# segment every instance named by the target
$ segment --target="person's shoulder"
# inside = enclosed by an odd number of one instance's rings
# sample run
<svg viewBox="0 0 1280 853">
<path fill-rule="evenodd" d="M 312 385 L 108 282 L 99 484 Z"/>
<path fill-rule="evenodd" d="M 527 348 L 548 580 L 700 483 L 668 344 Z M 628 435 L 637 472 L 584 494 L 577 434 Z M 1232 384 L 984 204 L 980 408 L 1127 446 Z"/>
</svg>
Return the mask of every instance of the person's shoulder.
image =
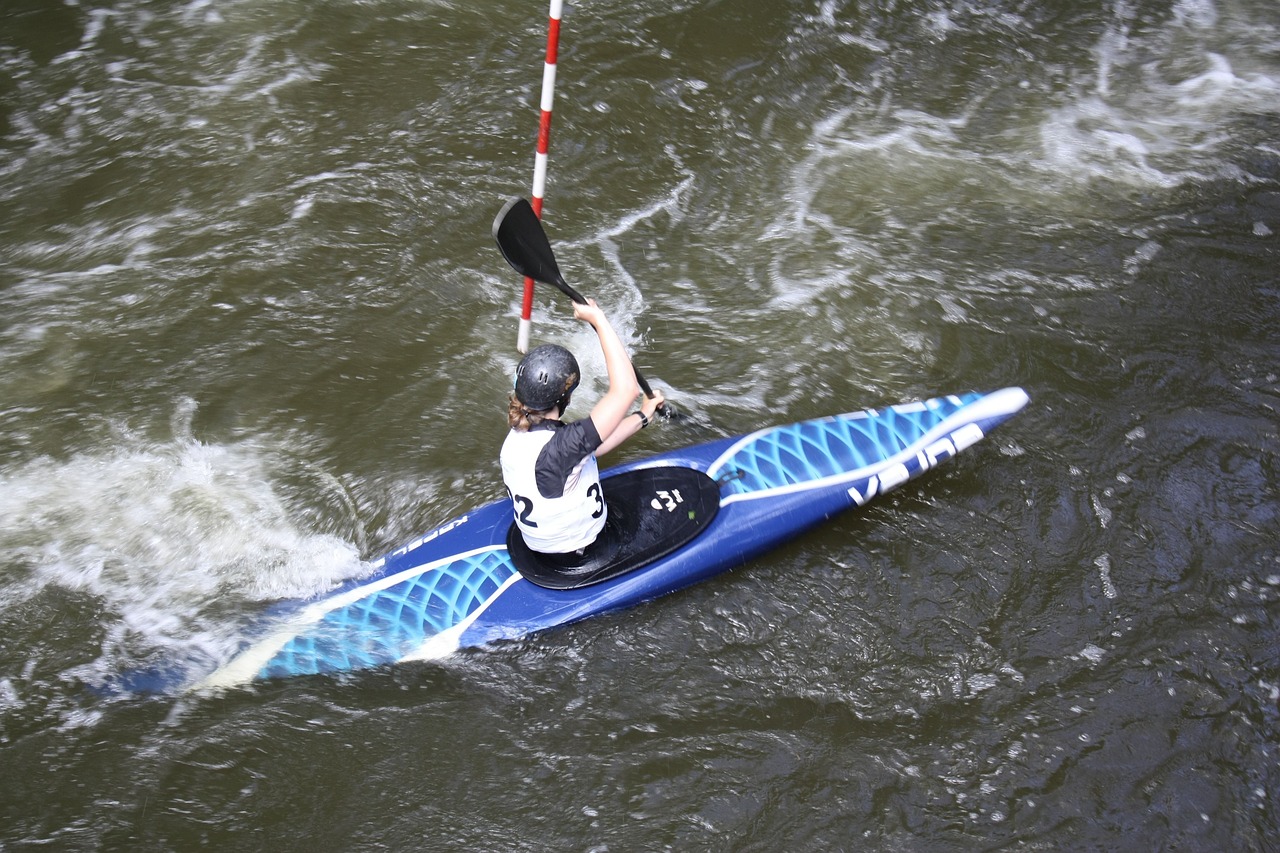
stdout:
<svg viewBox="0 0 1280 853">
<path fill-rule="evenodd" d="M 559 422 L 558 433 L 589 445 L 593 449 L 601 443 L 601 439 L 594 421 L 589 417 L 570 422 Z"/>
</svg>

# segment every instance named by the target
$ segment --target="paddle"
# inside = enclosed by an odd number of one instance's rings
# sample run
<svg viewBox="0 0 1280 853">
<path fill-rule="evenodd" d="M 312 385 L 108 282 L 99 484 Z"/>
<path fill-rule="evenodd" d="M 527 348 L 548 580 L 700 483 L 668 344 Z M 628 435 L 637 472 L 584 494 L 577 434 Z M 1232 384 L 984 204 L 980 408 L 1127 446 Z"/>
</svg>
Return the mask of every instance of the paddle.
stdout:
<svg viewBox="0 0 1280 853">
<path fill-rule="evenodd" d="M 523 276 L 556 287 L 576 303 L 585 305 L 588 301 L 564 280 L 556 262 L 548 239 L 539 219 L 528 201 L 518 197 L 507 202 L 496 217 L 493 226 L 493 235 L 503 255 L 511 267 Z M 646 397 L 651 398 L 655 395 L 647 381 L 633 364 L 636 380 Z M 660 410 L 664 417 L 674 417 L 674 411 L 665 403 Z"/>
</svg>

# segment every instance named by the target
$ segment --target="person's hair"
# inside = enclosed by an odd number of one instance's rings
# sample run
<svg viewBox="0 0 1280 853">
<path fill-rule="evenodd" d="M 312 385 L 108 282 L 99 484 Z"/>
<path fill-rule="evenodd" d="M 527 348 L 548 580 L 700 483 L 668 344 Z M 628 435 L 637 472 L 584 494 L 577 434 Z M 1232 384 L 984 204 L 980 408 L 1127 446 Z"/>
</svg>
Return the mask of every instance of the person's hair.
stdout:
<svg viewBox="0 0 1280 853">
<path fill-rule="evenodd" d="M 533 411 L 520 402 L 513 392 L 509 397 L 508 418 L 510 428 L 519 431 L 527 431 L 542 422 L 550 410 Z"/>
<path fill-rule="evenodd" d="M 520 431 L 527 431 L 543 422 L 552 411 L 558 408 L 562 416 L 569 404 L 571 397 L 571 392 L 565 394 L 551 407 L 544 410 L 533 410 L 521 403 L 514 393 L 509 396 L 508 419 L 510 428 Z"/>
</svg>

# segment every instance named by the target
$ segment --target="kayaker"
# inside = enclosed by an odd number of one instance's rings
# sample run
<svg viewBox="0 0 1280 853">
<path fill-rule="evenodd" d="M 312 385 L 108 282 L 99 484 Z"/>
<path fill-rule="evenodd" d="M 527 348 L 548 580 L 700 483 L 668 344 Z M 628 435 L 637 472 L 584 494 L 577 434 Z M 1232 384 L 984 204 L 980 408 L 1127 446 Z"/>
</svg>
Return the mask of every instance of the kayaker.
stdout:
<svg viewBox="0 0 1280 853">
<path fill-rule="evenodd" d="M 578 563 L 606 525 L 607 512 L 596 460 L 649 424 L 664 401 L 660 392 L 642 400 L 639 410 L 630 409 L 640 392 L 628 354 L 611 323 L 593 298 L 585 304 L 574 303 L 574 316 L 592 326 L 598 335 L 608 374 L 609 390 L 594 404 L 589 417 L 569 423 L 561 420 L 581 379 L 577 360 L 569 350 L 557 345 L 536 346 L 519 363 L 508 411 L 510 430 L 499 453 L 504 481 L 512 501 L 515 520 L 528 547 L 570 567 Z"/>
</svg>

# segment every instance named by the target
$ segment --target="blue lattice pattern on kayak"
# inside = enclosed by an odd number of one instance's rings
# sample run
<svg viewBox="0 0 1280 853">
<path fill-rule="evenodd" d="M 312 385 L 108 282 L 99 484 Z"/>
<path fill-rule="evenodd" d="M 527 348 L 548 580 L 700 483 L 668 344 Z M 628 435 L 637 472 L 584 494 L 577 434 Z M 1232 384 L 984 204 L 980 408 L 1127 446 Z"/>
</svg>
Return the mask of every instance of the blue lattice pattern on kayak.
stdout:
<svg viewBox="0 0 1280 853">
<path fill-rule="evenodd" d="M 398 661 L 432 636 L 461 622 L 483 603 L 516 571 L 505 549 L 486 550 L 415 575 L 330 612 L 310 630 L 291 639 L 262 670 L 259 677 L 268 678 L 366 668 Z"/>
<path fill-rule="evenodd" d="M 754 492 L 821 479 L 857 470 L 883 461 L 905 450 L 965 406 L 981 398 L 982 394 L 972 393 L 865 412 L 807 421 L 767 430 L 742 446 L 719 466 L 718 472 L 735 473 L 724 489 L 725 495 Z"/>
</svg>

